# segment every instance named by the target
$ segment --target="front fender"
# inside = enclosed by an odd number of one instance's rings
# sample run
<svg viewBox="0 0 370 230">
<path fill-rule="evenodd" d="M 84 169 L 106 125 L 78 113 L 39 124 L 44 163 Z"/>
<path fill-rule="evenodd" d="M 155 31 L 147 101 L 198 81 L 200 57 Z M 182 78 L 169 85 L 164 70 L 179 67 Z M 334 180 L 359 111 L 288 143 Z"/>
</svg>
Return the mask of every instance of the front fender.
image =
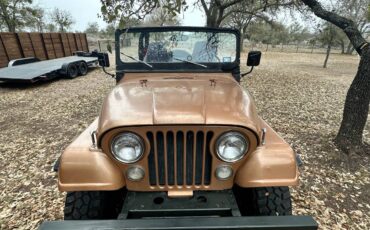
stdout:
<svg viewBox="0 0 370 230">
<path fill-rule="evenodd" d="M 287 186 L 293 186 L 298 185 L 299 180 L 298 179 L 299 174 L 296 162 L 296 156 L 293 150 L 267 123 L 262 120 L 262 127 L 266 128 L 265 144 L 258 147 L 256 151 L 251 154 L 243 165 L 238 169 L 235 179 L 235 183 L 242 187 L 264 187 Z"/>
<path fill-rule="evenodd" d="M 123 174 L 115 164 L 111 161 L 107 155 L 100 151 L 91 148 L 92 144 L 90 134 L 97 129 L 98 119 L 97 119 L 66 148 L 62 155 L 60 163 L 60 167 L 58 172 L 59 176 L 58 186 L 60 191 L 81 191 L 112 190 L 117 190 L 125 186 L 125 179 Z"/>
</svg>

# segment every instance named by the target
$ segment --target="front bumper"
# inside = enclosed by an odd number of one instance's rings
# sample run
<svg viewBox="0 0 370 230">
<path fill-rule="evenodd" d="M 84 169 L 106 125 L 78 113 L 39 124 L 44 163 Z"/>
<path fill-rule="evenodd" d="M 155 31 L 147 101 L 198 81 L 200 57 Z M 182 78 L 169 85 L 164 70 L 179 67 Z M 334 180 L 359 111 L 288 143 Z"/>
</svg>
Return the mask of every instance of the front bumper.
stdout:
<svg viewBox="0 0 370 230">
<path fill-rule="evenodd" d="M 264 217 L 223 217 L 219 218 L 215 217 L 204 217 L 182 218 L 168 218 L 146 219 L 111 220 L 81 221 L 64 221 L 44 222 L 40 227 L 41 230 L 47 230 L 51 229 L 55 230 L 70 229 L 93 230 L 102 229 L 118 229 L 153 230 L 164 229 L 168 230 L 191 229 L 201 230 L 206 229 L 256 229 L 260 230 L 275 229 L 283 230 L 287 229 L 302 230 L 315 230 L 318 228 L 317 224 L 312 217 L 304 216 L 268 216 Z"/>
<path fill-rule="evenodd" d="M 279 229 L 312 230 L 318 228 L 317 224 L 312 217 L 306 216 L 272 216 L 242 217 L 237 204 L 232 190 L 210 192 L 204 191 L 195 191 L 192 197 L 172 198 L 167 196 L 166 192 L 128 192 L 121 212 L 117 220 L 101 220 L 79 221 L 55 221 L 43 223 L 39 228 L 43 230 L 52 229 L 131 229 L 139 230 L 142 229 L 200 229 Z"/>
</svg>

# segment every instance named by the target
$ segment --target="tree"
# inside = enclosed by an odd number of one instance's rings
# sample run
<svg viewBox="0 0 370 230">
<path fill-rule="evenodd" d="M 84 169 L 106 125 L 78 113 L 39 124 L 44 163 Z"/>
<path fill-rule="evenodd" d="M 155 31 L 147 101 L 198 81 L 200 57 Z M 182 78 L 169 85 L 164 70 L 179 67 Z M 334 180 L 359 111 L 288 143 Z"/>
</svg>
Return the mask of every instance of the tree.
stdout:
<svg viewBox="0 0 370 230">
<path fill-rule="evenodd" d="M 363 36 L 365 35 L 368 24 L 369 19 L 367 18 L 368 10 L 369 4 L 370 6 L 369 0 L 338 0 L 338 6 L 336 12 L 341 15 L 353 21 L 355 25 Z M 346 51 L 347 54 L 351 54 L 354 52 L 354 48 L 347 38 L 346 41 L 348 43 Z"/>
<path fill-rule="evenodd" d="M 334 27 L 335 26 L 330 23 L 326 23 L 326 24 L 320 35 L 321 35 L 319 39 L 322 43 L 322 44 L 327 45 L 327 49 L 326 56 L 324 63 L 323 68 L 327 68 L 327 65 L 333 44 L 335 39 L 337 35 L 337 32 Z"/>
<path fill-rule="evenodd" d="M 106 0 L 101 0 L 102 5 L 101 8 L 101 15 L 104 21 L 110 23 L 114 22 L 118 22 L 118 26 L 121 28 L 126 26 L 126 22 L 130 20 L 142 20 L 154 10 L 154 9 L 161 8 L 168 14 L 172 14 L 174 16 L 181 11 L 181 9 L 185 10 L 186 5 L 186 1 L 174 0 L 153 0 L 149 1 L 143 0 L 131 0 L 133 1 L 119 0 L 114 1 Z"/>
<path fill-rule="evenodd" d="M 300 44 L 304 41 L 309 39 L 310 35 L 307 28 L 304 27 L 300 24 L 296 22 L 297 23 L 293 23 L 289 28 L 289 40 L 295 43 L 296 45 L 296 52 L 298 52 Z"/>
<path fill-rule="evenodd" d="M 62 32 L 66 32 L 71 26 L 74 22 L 72 15 L 67 11 L 56 8 L 52 11 L 51 16 L 51 18 L 54 23 L 59 27 L 59 31 Z"/>
<path fill-rule="evenodd" d="M 165 10 L 162 8 L 156 8 L 151 12 L 145 21 L 144 24 L 150 26 L 167 26 L 180 25 L 180 19 L 176 16 L 178 15 L 170 14 Z"/>
<path fill-rule="evenodd" d="M 45 23 L 45 11 L 41 8 L 35 7 L 30 13 L 29 17 L 26 20 L 25 26 L 34 30 L 38 32 L 42 32 L 44 31 Z"/>
<path fill-rule="evenodd" d="M 369 149 L 369 145 L 363 142 L 363 133 L 369 112 L 370 94 L 370 44 L 364 39 L 355 22 L 336 13 L 324 9 L 320 3 L 316 0 L 301 0 L 305 5 L 309 7 L 314 14 L 320 18 L 329 22 L 342 29 L 349 39 L 361 58 L 358 70 L 356 75 L 347 93 L 344 109 L 342 122 L 338 133 L 334 141 L 338 148 L 347 153 L 368 153 Z"/>
<path fill-rule="evenodd" d="M 228 8 L 225 14 L 225 19 L 222 20 L 221 25 L 223 26 L 232 27 L 238 29 L 241 33 L 241 42 L 240 46 L 242 51 L 243 49 L 244 39 L 248 38 L 248 27 L 254 22 L 259 21 L 264 21 L 274 26 L 273 18 L 276 14 L 278 8 L 265 8 L 263 3 L 260 1 L 243 1 Z"/>
<path fill-rule="evenodd" d="M 331 51 L 331 50 L 334 45 L 338 45 L 338 44 L 342 46 L 342 53 L 344 53 L 344 40 L 343 35 L 344 33 L 339 28 L 328 22 L 325 22 L 322 29 L 319 30 L 319 35 L 317 36 L 317 40 L 327 47 L 326 57 L 324 63 L 323 68 L 327 68 L 327 65 Z"/>
<path fill-rule="evenodd" d="M 102 34 L 107 37 L 111 37 L 114 36 L 116 28 L 117 27 L 113 24 L 108 24 L 105 29 L 103 29 L 99 32 Z"/>
<path fill-rule="evenodd" d="M 270 44 L 274 46 L 281 43 L 285 43 L 289 40 L 286 39 L 289 37 L 288 33 L 288 29 L 282 24 L 277 22 L 273 23 L 266 22 L 265 20 L 257 19 L 256 20 L 252 22 L 248 28 L 247 35 L 248 33 L 248 38 L 251 42 L 256 43 L 260 43 L 267 44 L 266 50 L 267 52 Z"/>
<path fill-rule="evenodd" d="M 45 30 L 48 32 L 56 32 L 57 30 L 57 29 L 56 25 L 52 23 L 49 23 L 45 25 Z"/>
<path fill-rule="evenodd" d="M 150 1 L 140 0 L 134 0 L 130 1 L 122 0 L 113 1 L 107 0 L 101 0 L 102 5 L 101 10 L 103 19 L 109 23 L 118 20 L 121 28 L 126 20 L 133 17 L 141 20 L 151 13 L 154 9 L 161 8 L 168 14 L 174 16 L 182 10 L 185 11 L 188 7 L 186 0 L 154 0 Z M 275 8 L 283 6 L 295 6 L 295 0 L 207 0 L 198 0 L 194 3 L 202 8 L 206 16 L 206 25 L 210 27 L 219 27 L 224 20 L 231 15 L 233 11 L 229 9 L 234 8 L 234 10 L 238 11 L 239 7 L 233 7 L 239 4 L 240 7 L 242 4 L 260 4 L 262 10 L 266 10 L 269 8 Z"/>
<path fill-rule="evenodd" d="M 85 33 L 92 34 L 98 34 L 99 32 L 99 26 L 97 22 L 89 22 L 87 27 L 85 31 Z"/>
<path fill-rule="evenodd" d="M 27 20 L 31 17 L 34 10 L 32 6 L 32 0 L 0 0 L 0 22 L 5 24 L 6 27 L 9 32 L 16 32 L 16 30 L 18 30 L 22 28 L 27 24 Z"/>
</svg>

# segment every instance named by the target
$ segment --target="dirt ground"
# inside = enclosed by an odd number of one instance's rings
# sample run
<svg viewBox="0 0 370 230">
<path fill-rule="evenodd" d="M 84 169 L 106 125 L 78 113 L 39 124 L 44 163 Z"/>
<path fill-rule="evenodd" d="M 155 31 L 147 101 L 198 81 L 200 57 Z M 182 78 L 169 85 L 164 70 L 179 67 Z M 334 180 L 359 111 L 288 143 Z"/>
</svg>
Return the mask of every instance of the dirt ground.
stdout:
<svg viewBox="0 0 370 230">
<path fill-rule="evenodd" d="M 331 142 L 339 127 L 346 92 L 355 74 L 359 58 L 355 56 L 332 55 L 327 69 L 322 68 L 324 54 L 291 54 L 275 53 L 264 53 L 261 66 L 243 81 L 243 85 L 250 90 L 256 101 L 260 115 L 289 142 L 303 159 L 304 165 L 300 168 L 301 176 L 301 184 L 292 190 L 295 214 L 312 215 L 319 223 L 321 229 L 370 229 L 370 190 L 369 157 L 351 158 L 340 155 Z M 63 210 L 64 194 L 58 192 L 56 175 L 52 170 L 53 164 L 62 151 L 99 113 L 101 103 L 105 95 L 115 85 L 115 81 L 98 70 L 93 70 L 86 76 L 72 80 L 62 79 L 46 83 L 25 86 L 0 84 L 0 229 L 35 229 L 43 220 L 55 220 L 63 218 Z M 370 128 L 368 123 L 365 132 L 365 139 L 370 143 Z"/>
</svg>

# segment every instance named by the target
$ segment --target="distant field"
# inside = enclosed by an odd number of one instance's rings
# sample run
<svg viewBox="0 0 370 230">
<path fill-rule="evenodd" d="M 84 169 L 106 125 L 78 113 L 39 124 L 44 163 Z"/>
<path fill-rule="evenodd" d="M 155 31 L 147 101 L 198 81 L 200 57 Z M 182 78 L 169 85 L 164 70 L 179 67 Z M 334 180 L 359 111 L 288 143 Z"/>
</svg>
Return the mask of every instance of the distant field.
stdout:
<svg viewBox="0 0 370 230">
<path fill-rule="evenodd" d="M 327 69 L 322 68 L 324 54 L 305 54 L 269 52 L 263 54 L 261 66 L 243 80 L 243 84 L 252 94 L 256 101 L 260 115 L 290 143 L 298 154 L 303 158 L 304 165 L 301 169 L 301 184 L 293 189 L 294 209 L 295 214 L 313 215 L 320 224 L 322 229 L 370 229 L 370 189 L 369 158 L 355 159 L 341 158 L 331 141 L 334 137 L 339 127 L 346 92 L 355 74 L 359 60 L 357 56 L 332 55 Z M 71 80 L 61 79 L 46 83 L 27 86 L 0 84 L 0 229 L 24 228 L 29 229 L 36 228 L 43 220 L 54 220 L 63 218 L 64 194 L 57 192 L 57 176 L 52 170 L 54 162 L 66 146 L 98 115 L 103 98 L 115 84 L 114 80 L 106 75 L 100 70 L 93 70 L 86 76 Z M 365 138 L 370 142 L 370 128 L 368 124 L 365 131 Z M 243 53 L 242 66 L 245 66 L 247 53 Z M 348 171 L 347 167 L 356 168 L 356 173 Z"/>
</svg>

